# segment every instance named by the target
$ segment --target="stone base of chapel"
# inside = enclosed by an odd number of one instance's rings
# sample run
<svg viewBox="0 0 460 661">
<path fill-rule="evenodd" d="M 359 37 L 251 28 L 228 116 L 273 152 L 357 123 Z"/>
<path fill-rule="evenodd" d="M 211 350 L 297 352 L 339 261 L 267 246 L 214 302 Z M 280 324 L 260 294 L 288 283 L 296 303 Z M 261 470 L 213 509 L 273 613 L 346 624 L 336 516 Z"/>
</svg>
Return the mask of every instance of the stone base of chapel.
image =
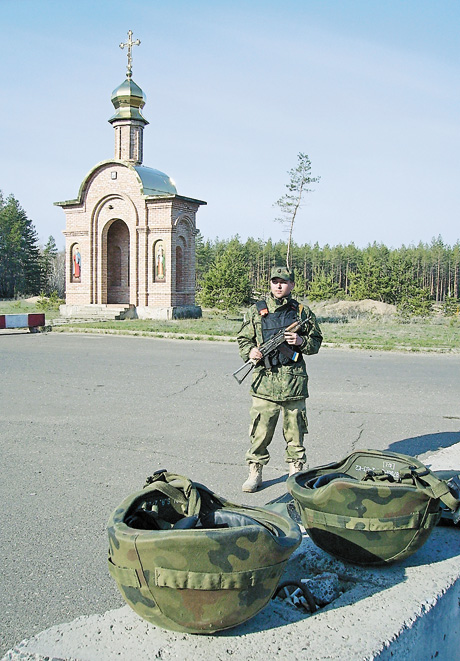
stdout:
<svg viewBox="0 0 460 661">
<path fill-rule="evenodd" d="M 202 318 L 202 310 L 200 306 L 192 305 L 183 305 L 179 306 L 169 307 L 137 306 L 135 310 L 137 318 L 142 319 L 160 319 L 167 320 L 171 319 Z"/>
<path fill-rule="evenodd" d="M 202 318 L 202 310 L 200 306 L 192 305 L 185 305 L 165 307 L 153 306 L 142 306 L 107 304 L 89 304 L 85 305 L 65 304 L 60 306 L 60 316 L 69 319 L 92 320 L 96 320 L 147 319 L 154 319 L 163 320 L 193 318 Z"/>
</svg>

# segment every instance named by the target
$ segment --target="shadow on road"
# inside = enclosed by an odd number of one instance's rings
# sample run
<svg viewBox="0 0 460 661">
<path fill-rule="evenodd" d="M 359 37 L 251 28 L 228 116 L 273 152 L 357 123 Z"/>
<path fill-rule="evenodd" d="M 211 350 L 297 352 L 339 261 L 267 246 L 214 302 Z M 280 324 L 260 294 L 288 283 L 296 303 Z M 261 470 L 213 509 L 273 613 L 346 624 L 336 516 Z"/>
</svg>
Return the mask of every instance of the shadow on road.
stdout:
<svg viewBox="0 0 460 661">
<path fill-rule="evenodd" d="M 412 456 L 417 456 L 428 452 L 450 447 L 460 442 L 460 432 L 442 432 L 409 438 L 389 444 L 388 450 L 393 452 L 400 453 Z"/>
<path fill-rule="evenodd" d="M 268 480 L 264 480 L 262 485 L 259 490 L 260 491 L 264 490 L 264 489 L 274 485 L 286 482 L 288 476 L 286 473 L 285 475 L 275 478 Z"/>
</svg>

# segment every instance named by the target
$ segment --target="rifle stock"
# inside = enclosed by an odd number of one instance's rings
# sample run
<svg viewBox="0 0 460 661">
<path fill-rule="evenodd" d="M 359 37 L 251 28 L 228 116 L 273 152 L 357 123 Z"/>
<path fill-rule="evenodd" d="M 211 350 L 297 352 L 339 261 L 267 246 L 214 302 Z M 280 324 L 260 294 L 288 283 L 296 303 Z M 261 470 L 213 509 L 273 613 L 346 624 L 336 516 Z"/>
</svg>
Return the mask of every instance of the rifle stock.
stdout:
<svg viewBox="0 0 460 661">
<path fill-rule="evenodd" d="M 251 371 L 254 367 L 256 363 L 252 360 L 248 360 L 243 366 L 233 373 L 233 375 L 239 384 L 241 384 Z"/>
</svg>

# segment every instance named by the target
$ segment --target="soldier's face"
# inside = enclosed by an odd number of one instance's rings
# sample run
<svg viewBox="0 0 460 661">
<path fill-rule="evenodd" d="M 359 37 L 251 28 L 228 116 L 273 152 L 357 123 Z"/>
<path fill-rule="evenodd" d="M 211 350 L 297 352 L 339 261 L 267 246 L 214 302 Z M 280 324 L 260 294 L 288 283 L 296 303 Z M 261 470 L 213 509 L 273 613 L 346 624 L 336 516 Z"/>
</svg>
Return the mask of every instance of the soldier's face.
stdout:
<svg viewBox="0 0 460 661">
<path fill-rule="evenodd" d="M 287 281 L 280 278 L 274 278 L 270 281 L 271 291 L 275 298 L 280 299 L 286 297 L 292 290 L 295 284 L 291 281 Z"/>
</svg>

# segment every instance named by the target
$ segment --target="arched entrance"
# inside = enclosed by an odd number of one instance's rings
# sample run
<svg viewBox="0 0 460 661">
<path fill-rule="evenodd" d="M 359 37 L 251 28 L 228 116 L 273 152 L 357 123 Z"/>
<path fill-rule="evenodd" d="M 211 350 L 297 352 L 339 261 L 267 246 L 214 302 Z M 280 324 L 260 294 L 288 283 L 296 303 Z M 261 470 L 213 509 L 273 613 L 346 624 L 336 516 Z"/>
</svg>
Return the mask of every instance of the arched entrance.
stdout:
<svg viewBox="0 0 460 661">
<path fill-rule="evenodd" d="M 113 222 L 110 227 L 107 234 L 107 304 L 130 304 L 129 279 L 129 260 L 130 244 L 129 229 L 124 221 L 118 219 Z"/>
</svg>

